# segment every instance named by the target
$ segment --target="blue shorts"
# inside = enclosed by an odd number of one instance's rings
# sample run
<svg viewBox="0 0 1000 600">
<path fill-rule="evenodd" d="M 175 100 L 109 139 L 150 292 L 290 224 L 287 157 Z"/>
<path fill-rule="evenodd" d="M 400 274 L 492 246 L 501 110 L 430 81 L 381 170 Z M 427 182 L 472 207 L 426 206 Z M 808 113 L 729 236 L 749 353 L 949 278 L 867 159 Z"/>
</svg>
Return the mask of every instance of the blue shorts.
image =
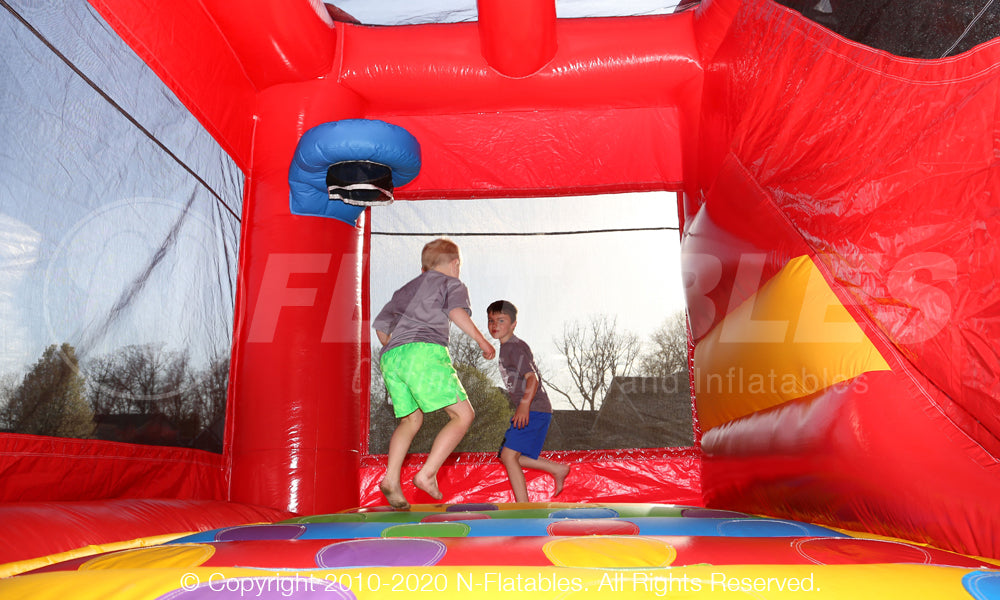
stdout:
<svg viewBox="0 0 1000 600">
<path fill-rule="evenodd" d="M 530 411 L 528 424 L 519 430 L 511 424 L 506 432 L 501 448 L 506 447 L 532 459 L 538 459 L 544 444 L 553 413 Z"/>
</svg>

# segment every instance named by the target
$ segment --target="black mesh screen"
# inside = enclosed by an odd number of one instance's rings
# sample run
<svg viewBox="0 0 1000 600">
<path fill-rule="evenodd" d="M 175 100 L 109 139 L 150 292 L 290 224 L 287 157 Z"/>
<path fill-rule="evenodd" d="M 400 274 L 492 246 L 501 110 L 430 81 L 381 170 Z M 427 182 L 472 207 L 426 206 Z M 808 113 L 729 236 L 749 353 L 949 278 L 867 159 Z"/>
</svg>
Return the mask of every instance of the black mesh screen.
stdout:
<svg viewBox="0 0 1000 600">
<path fill-rule="evenodd" d="M 854 41 L 904 57 L 931 59 L 959 54 L 1000 35 L 1000 3 L 996 0 L 775 0 L 780 4 L 793 9 L 839 34 Z"/>
</svg>

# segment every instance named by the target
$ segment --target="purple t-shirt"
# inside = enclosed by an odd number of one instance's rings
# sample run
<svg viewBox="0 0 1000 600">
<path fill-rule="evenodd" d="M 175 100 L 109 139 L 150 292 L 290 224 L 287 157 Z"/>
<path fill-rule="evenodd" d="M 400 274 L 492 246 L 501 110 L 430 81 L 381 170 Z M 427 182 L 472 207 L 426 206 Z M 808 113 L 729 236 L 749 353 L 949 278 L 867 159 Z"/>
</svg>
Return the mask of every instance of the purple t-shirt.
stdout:
<svg viewBox="0 0 1000 600">
<path fill-rule="evenodd" d="M 526 384 L 525 375 L 532 372 L 538 379 L 539 385 L 529 407 L 529 411 L 544 412 L 552 412 L 550 401 L 543 386 L 529 346 L 523 340 L 512 335 L 505 343 L 501 344 L 499 355 L 499 361 L 502 377 L 508 392 L 508 398 L 512 406 L 516 409 L 524 394 Z"/>
<path fill-rule="evenodd" d="M 471 304 L 467 287 L 458 279 L 434 270 L 429 270 L 410 281 L 394 293 L 391 299 L 383 308 L 373 321 L 373 327 L 377 330 L 391 335 L 389 342 L 381 351 L 384 352 L 404 344 L 421 342 L 438 344 L 447 347 L 449 342 L 450 324 L 449 312 L 456 308 L 462 308 L 471 316 Z"/>
</svg>

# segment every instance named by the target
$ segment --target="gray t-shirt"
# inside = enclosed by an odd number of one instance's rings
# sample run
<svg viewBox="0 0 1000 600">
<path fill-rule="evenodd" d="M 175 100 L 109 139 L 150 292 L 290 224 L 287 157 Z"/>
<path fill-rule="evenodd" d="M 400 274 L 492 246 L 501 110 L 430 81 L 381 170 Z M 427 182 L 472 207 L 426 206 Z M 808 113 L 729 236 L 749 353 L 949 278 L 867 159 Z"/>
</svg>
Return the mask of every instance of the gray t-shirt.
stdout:
<svg viewBox="0 0 1000 600">
<path fill-rule="evenodd" d="M 508 398 L 512 407 L 516 409 L 524 394 L 526 382 L 524 376 L 529 373 L 533 373 L 538 379 L 539 385 L 529 407 L 529 411 L 542 412 L 552 412 L 550 401 L 543 386 L 529 346 L 519 338 L 513 335 L 500 347 L 499 360 L 502 377 L 508 392 Z"/>
<path fill-rule="evenodd" d="M 391 299 L 383 308 L 373 321 L 373 327 L 377 330 L 391 335 L 390 342 L 381 350 L 384 352 L 404 344 L 420 342 L 440 344 L 447 347 L 449 342 L 450 323 L 449 312 L 456 308 L 462 308 L 471 316 L 471 304 L 467 287 L 458 279 L 434 270 L 429 270 L 410 281 L 394 293 Z"/>
</svg>

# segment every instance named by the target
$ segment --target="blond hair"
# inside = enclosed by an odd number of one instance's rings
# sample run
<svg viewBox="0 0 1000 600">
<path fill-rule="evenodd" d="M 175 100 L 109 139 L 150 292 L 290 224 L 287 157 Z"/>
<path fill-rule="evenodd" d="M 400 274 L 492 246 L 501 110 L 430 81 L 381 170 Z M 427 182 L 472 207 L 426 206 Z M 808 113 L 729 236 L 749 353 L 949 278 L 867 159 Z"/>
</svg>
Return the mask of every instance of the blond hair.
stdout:
<svg viewBox="0 0 1000 600">
<path fill-rule="evenodd" d="M 460 257 L 460 251 L 458 245 L 452 241 L 446 238 L 439 238 L 426 244 L 421 253 L 422 270 L 427 271 L 433 269 L 438 266 Z"/>
</svg>

